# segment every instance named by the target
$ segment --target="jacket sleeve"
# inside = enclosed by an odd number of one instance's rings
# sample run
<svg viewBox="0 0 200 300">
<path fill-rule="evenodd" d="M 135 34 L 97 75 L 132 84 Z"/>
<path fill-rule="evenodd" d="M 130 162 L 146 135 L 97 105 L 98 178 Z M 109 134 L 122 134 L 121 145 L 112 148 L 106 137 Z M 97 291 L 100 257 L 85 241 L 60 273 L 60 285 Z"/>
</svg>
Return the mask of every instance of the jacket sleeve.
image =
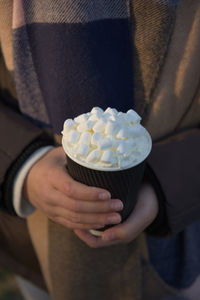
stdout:
<svg viewBox="0 0 200 300">
<path fill-rule="evenodd" d="M 148 179 L 154 187 L 158 195 L 160 208 L 159 213 L 156 219 L 148 229 L 147 232 L 157 235 L 164 235 L 168 233 L 177 233 L 183 230 L 186 226 L 199 219 L 200 219 L 200 131 L 199 127 L 194 129 L 188 129 L 154 143 L 147 164 L 146 175 Z"/>
<path fill-rule="evenodd" d="M 16 215 L 15 211 L 13 207 L 12 194 L 13 181 L 18 170 L 24 162 L 34 151 L 43 146 L 50 145 L 54 144 L 53 138 L 48 135 L 44 130 L 42 130 L 22 115 L 16 111 L 12 109 L 1 101 L 0 102 L 0 208 L 5 210 L 11 214 Z"/>
</svg>

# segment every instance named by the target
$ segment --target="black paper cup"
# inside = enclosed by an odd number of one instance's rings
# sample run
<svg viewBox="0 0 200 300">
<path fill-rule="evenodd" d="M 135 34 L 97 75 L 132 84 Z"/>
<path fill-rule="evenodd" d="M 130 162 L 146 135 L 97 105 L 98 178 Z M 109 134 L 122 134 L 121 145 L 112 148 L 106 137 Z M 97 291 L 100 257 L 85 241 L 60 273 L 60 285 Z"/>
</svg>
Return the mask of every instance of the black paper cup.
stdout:
<svg viewBox="0 0 200 300">
<path fill-rule="evenodd" d="M 124 206 L 122 212 L 119 212 L 122 218 L 122 222 L 127 219 L 127 218 L 133 210 L 136 204 L 138 191 L 143 177 L 145 166 L 146 160 L 144 160 L 140 163 L 136 165 L 126 169 L 108 170 L 105 169 L 105 171 L 94 169 L 89 168 L 78 163 L 71 158 L 67 154 L 67 168 L 68 172 L 73 179 L 81 183 L 85 184 L 89 186 L 93 186 L 106 189 L 111 193 L 111 198 L 116 199 L 120 199 L 123 203 Z M 101 235 L 102 231 L 114 225 L 109 225 L 101 229 L 89 231 L 95 235 Z"/>
</svg>

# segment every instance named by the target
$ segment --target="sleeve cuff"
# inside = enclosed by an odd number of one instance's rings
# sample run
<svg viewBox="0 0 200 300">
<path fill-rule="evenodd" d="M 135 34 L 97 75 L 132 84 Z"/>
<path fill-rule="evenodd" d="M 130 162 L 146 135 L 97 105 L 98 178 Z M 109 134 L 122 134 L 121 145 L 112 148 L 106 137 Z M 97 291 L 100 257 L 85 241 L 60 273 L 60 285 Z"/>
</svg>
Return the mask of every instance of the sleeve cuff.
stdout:
<svg viewBox="0 0 200 300">
<path fill-rule="evenodd" d="M 22 190 L 25 178 L 32 166 L 43 156 L 50 150 L 54 147 L 52 146 L 47 146 L 40 148 L 30 155 L 30 156 L 23 164 L 16 174 L 13 184 L 13 206 L 17 215 L 23 218 L 27 217 L 35 211 L 35 207 L 25 198 L 22 195 Z"/>
<path fill-rule="evenodd" d="M 160 184 L 156 176 L 148 163 L 146 166 L 145 172 L 144 179 L 152 185 L 156 193 L 159 207 L 158 214 L 154 221 L 148 226 L 146 230 L 145 230 L 147 234 L 155 236 L 165 236 L 169 234 L 170 230 L 168 226 L 168 222 L 167 217 L 165 206 L 165 197 Z"/>
</svg>

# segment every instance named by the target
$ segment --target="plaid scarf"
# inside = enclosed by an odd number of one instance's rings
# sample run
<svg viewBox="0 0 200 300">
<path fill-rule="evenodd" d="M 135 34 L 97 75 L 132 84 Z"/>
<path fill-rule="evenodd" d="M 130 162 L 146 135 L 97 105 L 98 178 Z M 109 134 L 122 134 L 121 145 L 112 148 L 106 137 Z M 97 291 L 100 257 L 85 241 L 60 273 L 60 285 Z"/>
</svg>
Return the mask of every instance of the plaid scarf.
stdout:
<svg viewBox="0 0 200 300">
<path fill-rule="evenodd" d="M 14 64 L 13 68 L 18 101 L 21 111 L 35 121 L 39 121 L 42 126 L 51 125 L 55 133 L 60 133 L 64 120 L 90 110 L 94 106 L 105 108 L 109 106 L 125 111 L 134 107 L 144 108 L 141 103 L 146 105 L 150 99 L 159 72 L 162 66 L 167 49 L 175 18 L 175 8 L 178 1 L 170 0 L 83 0 L 8 0 L 0 1 L 0 7 L 4 18 L 9 8 L 12 13 L 12 39 Z M 2 29 L 2 41 L 7 39 Z M 6 18 L 0 21 L 7 22 Z"/>
<path fill-rule="evenodd" d="M 131 29 L 130 24 L 129 1 L 121 0 L 95 0 L 91 1 L 85 0 L 45 0 L 41 1 L 33 0 L 15 0 L 14 5 L 14 49 L 15 77 L 18 96 L 20 103 L 21 110 L 33 118 L 47 123 L 51 123 L 55 132 L 60 132 L 63 120 L 90 110 L 94 106 L 105 108 L 109 106 L 115 107 L 121 110 L 126 110 L 133 106 L 133 69 L 131 60 L 132 54 L 132 44 L 130 34 Z M 26 102 L 28 98 L 30 103 Z"/>
</svg>

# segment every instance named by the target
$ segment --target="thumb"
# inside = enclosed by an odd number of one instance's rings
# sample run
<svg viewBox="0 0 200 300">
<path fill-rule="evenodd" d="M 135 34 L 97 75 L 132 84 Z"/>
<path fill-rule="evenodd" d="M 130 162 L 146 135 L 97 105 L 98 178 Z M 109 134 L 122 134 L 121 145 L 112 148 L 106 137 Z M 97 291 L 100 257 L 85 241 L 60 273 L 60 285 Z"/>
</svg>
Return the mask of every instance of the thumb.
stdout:
<svg viewBox="0 0 200 300">
<path fill-rule="evenodd" d="M 131 241 L 136 238 L 139 234 L 145 230 L 148 225 L 150 225 L 155 218 L 157 214 L 158 210 L 158 205 L 157 200 L 153 193 L 148 190 L 141 189 L 139 194 L 137 203 L 135 208 L 127 219 L 127 220 L 120 224 L 112 227 L 104 231 L 101 238 L 105 241 L 118 240 L 123 242 L 127 242 Z"/>
</svg>

